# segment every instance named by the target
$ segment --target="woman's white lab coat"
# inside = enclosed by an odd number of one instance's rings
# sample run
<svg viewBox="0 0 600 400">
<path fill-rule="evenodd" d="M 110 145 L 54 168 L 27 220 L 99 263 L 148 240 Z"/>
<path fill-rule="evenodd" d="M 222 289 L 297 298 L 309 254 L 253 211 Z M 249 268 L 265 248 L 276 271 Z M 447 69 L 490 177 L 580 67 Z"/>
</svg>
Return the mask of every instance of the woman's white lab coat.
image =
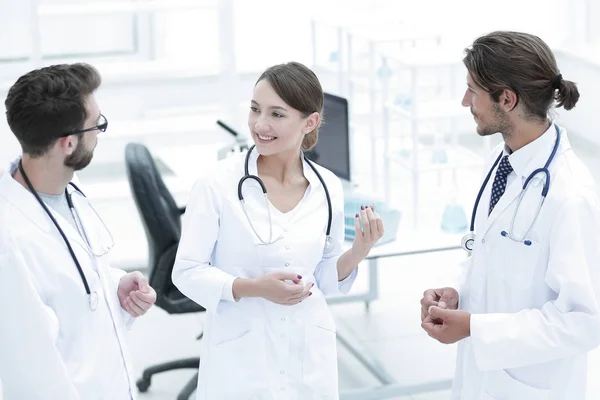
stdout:
<svg viewBox="0 0 600 400">
<path fill-rule="evenodd" d="M 30 192 L 12 178 L 9 172 L 4 172 L 0 180 L 0 293 L 0 374 L 5 400 L 123 400 L 132 398 L 134 383 L 126 342 L 126 325 L 131 320 L 121 307 L 117 295 L 118 281 L 124 272 L 110 268 L 106 257 L 96 258 L 90 255 L 78 232 L 59 214 L 52 212 L 68 238 L 85 274 L 92 291 L 98 291 L 99 298 L 97 310 L 91 312 L 82 280 L 62 238 L 48 216 Z M 90 217 L 81 209 L 86 230 L 91 236 L 99 227 L 89 225 Z"/>
<path fill-rule="evenodd" d="M 280 238 L 274 244 L 262 245 L 254 233 L 243 210 L 237 194 L 238 182 L 244 174 L 244 156 L 238 155 L 221 161 L 215 170 L 195 184 L 183 222 L 183 231 L 173 272 L 173 281 L 184 294 L 207 309 L 205 335 L 202 344 L 197 396 L 198 400 L 232 399 L 323 400 L 338 399 L 338 388 L 335 326 L 324 296 L 347 293 L 356 275 L 356 269 L 343 283 L 337 280 L 337 260 L 341 254 L 344 234 L 343 192 L 340 180 L 324 168 L 317 167 L 329 189 L 333 210 L 332 236 L 337 242 L 336 249 L 326 257 L 323 253 L 328 212 L 324 189 L 310 167 L 304 162 L 304 174 L 310 184 L 303 198 L 295 209 L 284 215 L 269 204 L 273 223 L 273 238 Z M 261 298 L 244 298 L 236 303 L 232 296 L 232 283 L 235 278 L 255 278 L 272 271 L 288 271 L 302 276 L 305 284 L 316 282 L 312 296 L 295 306 L 278 305 Z M 249 217 L 262 239 L 269 240 L 269 220 L 264 196 L 254 180 L 246 180 L 243 193 Z M 249 173 L 256 176 L 258 152 L 254 150 L 250 156 Z"/>
<path fill-rule="evenodd" d="M 459 308 L 471 313 L 471 337 L 459 342 L 456 375 L 452 399 L 470 400 L 491 399 L 514 400 L 584 400 L 586 388 L 587 352 L 600 343 L 600 317 L 598 303 L 600 264 L 600 206 L 595 185 L 588 171 L 572 151 L 566 133 L 562 130 L 561 144 L 550 167 L 551 179 L 549 192 L 536 223 L 527 237 L 533 243 L 529 246 L 503 237 L 500 232 L 509 230 L 524 180 L 533 171 L 546 163 L 556 139 L 555 129 L 553 125 L 539 140 L 535 154 L 523 169 L 514 171 L 517 175 L 488 217 L 489 202 L 494 173 L 482 197 L 475 222 L 476 242 L 472 255 L 466 262 L 466 280 L 461 289 Z M 515 233 L 523 236 L 537 209 L 543 185 L 538 180 L 524 198 L 515 221 Z M 500 145 L 493 153 L 488 169 L 502 149 Z"/>
</svg>

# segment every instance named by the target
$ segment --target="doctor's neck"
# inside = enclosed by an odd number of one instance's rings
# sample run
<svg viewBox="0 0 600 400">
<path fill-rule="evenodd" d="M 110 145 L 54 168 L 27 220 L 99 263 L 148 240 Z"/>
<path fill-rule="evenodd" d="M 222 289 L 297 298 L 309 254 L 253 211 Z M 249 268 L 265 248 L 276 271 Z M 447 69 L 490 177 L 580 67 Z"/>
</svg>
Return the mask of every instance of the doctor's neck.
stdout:
<svg viewBox="0 0 600 400">
<path fill-rule="evenodd" d="M 292 154 L 286 153 L 282 153 L 266 156 L 260 155 L 257 160 L 257 167 L 259 175 L 271 177 L 284 184 L 294 182 L 299 177 L 304 176 L 302 162 L 300 156 L 300 152 Z"/>
<path fill-rule="evenodd" d="M 63 160 L 48 154 L 35 158 L 25 153 L 21 160 L 24 172 L 35 190 L 40 194 L 57 195 L 63 194 L 67 185 L 72 179 L 74 174 L 73 169 L 65 166 Z M 25 181 L 18 168 L 12 177 L 29 191 L 29 189 Z"/>
<path fill-rule="evenodd" d="M 502 135 L 505 143 L 510 150 L 514 152 L 534 141 L 543 135 L 549 128 L 552 122 L 547 119 L 543 121 L 537 120 L 525 120 L 519 117 L 519 120 L 511 124 L 510 128 L 503 130 Z"/>
</svg>

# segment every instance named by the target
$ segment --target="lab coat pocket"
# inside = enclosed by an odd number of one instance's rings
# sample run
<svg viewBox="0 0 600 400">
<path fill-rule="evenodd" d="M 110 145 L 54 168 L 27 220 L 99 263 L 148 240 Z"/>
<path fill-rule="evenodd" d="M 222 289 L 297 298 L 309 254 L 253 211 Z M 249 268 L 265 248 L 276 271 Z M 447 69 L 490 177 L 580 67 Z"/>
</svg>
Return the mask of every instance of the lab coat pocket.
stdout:
<svg viewBox="0 0 600 400">
<path fill-rule="evenodd" d="M 328 396 L 326 397 L 317 397 L 320 399 L 337 399 L 338 381 L 337 368 L 336 330 L 332 318 L 324 318 L 317 321 L 307 323 L 305 327 L 305 338 L 303 358 L 303 381 L 313 398 L 318 398 L 314 395 Z"/>
<path fill-rule="evenodd" d="M 484 389 L 484 399 L 503 400 L 551 400 L 551 390 L 540 389 L 527 385 L 512 377 L 503 369 L 498 371 L 491 371 L 486 374 Z"/>
<path fill-rule="evenodd" d="M 221 395 L 245 394 L 264 389 L 266 385 L 266 375 L 265 333 L 263 324 L 257 320 L 251 322 L 238 313 L 226 313 L 216 318 L 212 327 L 211 338 L 207 363 L 209 392 Z"/>
<path fill-rule="evenodd" d="M 494 236 L 494 240 L 489 240 L 487 245 L 489 249 L 493 249 L 493 251 L 489 251 L 487 262 L 491 265 L 491 272 L 499 277 L 513 289 L 524 290 L 531 287 L 533 279 L 541 252 L 542 246 L 539 242 L 528 240 L 528 246 L 522 241 L 517 242 L 499 234 Z"/>
</svg>

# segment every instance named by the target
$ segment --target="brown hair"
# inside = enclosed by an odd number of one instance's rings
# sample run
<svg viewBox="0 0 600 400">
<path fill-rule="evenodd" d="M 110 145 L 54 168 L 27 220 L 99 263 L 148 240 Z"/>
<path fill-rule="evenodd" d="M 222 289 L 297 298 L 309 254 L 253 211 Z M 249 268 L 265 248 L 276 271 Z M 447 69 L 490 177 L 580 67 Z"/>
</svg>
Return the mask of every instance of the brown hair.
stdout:
<svg viewBox="0 0 600 400">
<path fill-rule="evenodd" d="M 575 82 L 562 79 L 554 56 L 547 44 L 538 37 L 527 33 L 504 31 L 498 31 L 483 36 L 476 39 L 471 47 L 465 50 L 466 55 L 463 61 L 474 82 L 490 94 L 493 100 L 497 103 L 503 90 L 508 89 L 514 91 L 517 95 L 517 99 L 522 103 L 528 118 L 545 120 L 555 100 L 558 106 L 570 110 L 575 106 L 580 96 Z"/>
<path fill-rule="evenodd" d="M 59 137 L 65 133 L 82 129 L 87 116 L 85 100 L 91 94 L 100 86 L 101 78 L 97 70 L 88 64 L 79 63 L 55 65 L 35 70 L 20 77 L 10 89 L 5 101 L 7 122 L 11 130 L 21 144 L 23 152 L 35 157 L 41 156 L 49 150 Z"/>
<path fill-rule="evenodd" d="M 276 65 L 269 68 L 261 74 L 256 83 L 262 80 L 267 80 L 281 99 L 291 107 L 301 112 L 306 117 L 315 112 L 317 112 L 322 116 L 318 126 L 312 131 L 305 135 L 302 142 L 302 150 L 307 151 L 314 147 L 318 140 L 318 129 L 322 121 L 324 97 L 323 91 L 320 83 L 315 73 L 302 64 L 297 62 L 288 62 L 290 63 Z"/>
</svg>

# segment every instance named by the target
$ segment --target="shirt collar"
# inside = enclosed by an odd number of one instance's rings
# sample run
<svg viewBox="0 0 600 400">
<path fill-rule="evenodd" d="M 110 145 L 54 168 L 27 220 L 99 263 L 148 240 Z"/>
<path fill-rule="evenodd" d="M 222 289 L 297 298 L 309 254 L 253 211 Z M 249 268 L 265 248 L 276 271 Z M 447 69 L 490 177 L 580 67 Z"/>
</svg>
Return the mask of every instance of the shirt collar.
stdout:
<svg viewBox="0 0 600 400">
<path fill-rule="evenodd" d="M 509 161 L 515 173 L 520 176 L 524 177 L 528 177 L 530 163 L 541 153 L 545 153 L 547 149 L 552 147 L 556 138 L 555 131 L 555 125 L 553 122 L 548 129 L 540 137 L 516 151 L 511 153 L 510 149 L 505 144 L 504 149 L 504 154 L 509 156 Z"/>
</svg>

